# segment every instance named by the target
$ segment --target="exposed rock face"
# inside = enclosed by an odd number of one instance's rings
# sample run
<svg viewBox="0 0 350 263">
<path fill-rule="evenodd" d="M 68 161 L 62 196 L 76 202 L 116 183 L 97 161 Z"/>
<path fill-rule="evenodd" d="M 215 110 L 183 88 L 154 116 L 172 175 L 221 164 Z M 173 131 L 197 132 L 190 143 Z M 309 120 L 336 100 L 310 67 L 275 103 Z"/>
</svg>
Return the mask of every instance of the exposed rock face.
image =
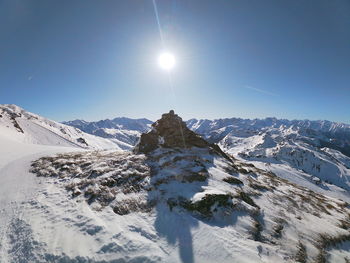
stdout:
<svg viewBox="0 0 350 263">
<path fill-rule="evenodd" d="M 163 114 L 161 119 L 152 124 L 152 130 L 147 133 L 142 133 L 139 143 L 135 146 L 134 152 L 139 153 L 148 153 L 160 147 L 173 148 L 184 148 L 197 147 L 202 148 L 209 147 L 213 150 L 221 154 L 225 154 L 221 150 L 217 145 L 211 144 L 202 138 L 197 134 L 187 128 L 186 124 L 181 120 L 183 119 L 176 114 L 172 109 L 169 113 Z"/>
</svg>

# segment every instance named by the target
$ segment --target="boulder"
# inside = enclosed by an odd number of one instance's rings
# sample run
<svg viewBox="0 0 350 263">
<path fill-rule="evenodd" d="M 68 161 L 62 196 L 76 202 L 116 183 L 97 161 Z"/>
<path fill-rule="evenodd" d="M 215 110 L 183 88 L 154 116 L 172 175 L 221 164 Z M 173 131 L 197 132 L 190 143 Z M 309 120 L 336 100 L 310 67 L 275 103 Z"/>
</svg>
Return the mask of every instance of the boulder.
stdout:
<svg viewBox="0 0 350 263">
<path fill-rule="evenodd" d="M 209 143 L 199 135 L 187 128 L 185 122 L 176 114 L 171 109 L 169 113 L 162 114 L 162 117 L 154 123 L 152 125 L 152 129 L 148 133 L 144 133 L 141 135 L 139 143 L 135 146 L 134 151 L 136 153 L 148 153 L 160 147 L 173 148 L 188 148 L 195 147 L 204 148 L 208 147 L 211 150 L 218 153 L 226 158 L 230 159 L 227 155 L 223 153 L 219 146 Z"/>
</svg>

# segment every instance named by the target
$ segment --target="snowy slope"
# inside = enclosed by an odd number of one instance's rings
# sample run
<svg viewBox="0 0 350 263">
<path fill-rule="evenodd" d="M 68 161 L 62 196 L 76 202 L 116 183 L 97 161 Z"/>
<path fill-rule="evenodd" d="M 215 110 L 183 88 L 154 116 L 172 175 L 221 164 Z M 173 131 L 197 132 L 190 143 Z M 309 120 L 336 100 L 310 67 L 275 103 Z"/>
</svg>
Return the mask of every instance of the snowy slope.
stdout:
<svg viewBox="0 0 350 263">
<path fill-rule="evenodd" d="M 194 131 L 202 135 L 210 141 L 218 142 L 219 141 L 229 134 L 242 138 L 249 137 L 260 134 L 267 133 L 271 130 L 273 131 L 280 130 L 280 135 L 287 136 L 299 135 L 310 144 L 317 147 L 325 147 L 332 148 L 341 152 L 345 155 L 350 156 L 350 125 L 346 124 L 327 121 L 294 120 L 277 119 L 275 118 L 257 119 L 249 120 L 251 119 L 229 118 L 231 119 L 201 120 L 192 119 L 187 122 L 187 126 Z"/>
<path fill-rule="evenodd" d="M 212 262 L 326 262 L 345 262 L 350 256 L 350 206 L 337 198 L 349 201 L 347 190 L 322 182 L 315 182 L 308 173 L 301 171 L 293 160 L 323 160 L 320 170 L 336 162 L 334 158 L 347 170 L 348 157 L 336 150 L 329 148 L 311 148 L 310 144 L 298 139 L 294 132 L 282 130 L 268 136 L 264 132 L 238 135 L 227 134 L 219 143 L 236 158 L 230 158 L 214 149 L 212 144 L 198 148 L 166 148 L 159 144 L 157 149 L 146 155 L 122 151 L 87 151 L 67 138 L 74 138 L 69 129 L 64 131 L 72 136 L 63 136 L 56 131 L 61 124 L 51 123 L 53 130 L 45 119 L 33 123 L 29 116 L 17 116 L 13 118 L 6 110 L 1 113 L 0 138 L 0 241 L 0 262 Z M 281 143 L 279 136 L 284 131 L 283 143 L 287 143 L 284 151 L 277 148 Z M 289 149 L 297 151 L 292 156 Z M 314 169 L 307 164 L 304 169 Z M 38 144 L 44 142 L 53 146 Z M 53 132 L 57 137 L 51 135 L 48 131 Z"/>
<path fill-rule="evenodd" d="M 130 145 L 116 139 L 111 140 L 88 134 L 83 132 L 79 129 L 52 121 L 32 113 L 26 111 L 15 105 L 0 105 L 0 136 L 4 136 L 9 137 L 18 141 L 31 144 L 50 145 L 73 147 L 92 149 L 131 149 Z"/>
<path fill-rule="evenodd" d="M 19 248 L 28 249 L 28 241 L 24 240 L 28 234 L 22 219 L 26 216 L 26 211 L 24 207 L 26 203 L 37 195 L 41 187 L 37 179 L 29 174 L 30 162 L 45 155 L 50 155 L 58 153 L 63 153 L 69 151 L 81 151 L 83 148 L 71 147 L 65 147 L 31 144 L 18 141 L 17 138 L 10 138 L 15 134 L 7 133 L 5 137 L 0 128 L 0 193 L 0 262 L 35 262 L 30 259 L 29 252 L 18 253 L 22 260 L 12 259 L 8 258 L 8 251 L 12 250 L 13 254 L 17 254 Z M 15 242 L 13 241 L 23 239 L 21 244 L 16 247 L 9 247 Z"/>
<path fill-rule="evenodd" d="M 325 121 L 292 121 L 269 118 L 261 120 L 248 120 L 233 118 L 234 119 L 206 120 L 191 120 L 187 122 L 190 128 L 200 133 L 210 141 L 218 143 L 227 152 L 239 159 L 251 162 L 261 168 L 275 172 L 276 174 L 293 182 L 319 192 L 348 200 L 350 187 L 350 159 L 349 155 L 350 139 L 350 125 Z"/>
<path fill-rule="evenodd" d="M 114 260 L 124 262 L 296 262 L 296 259 L 312 262 L 325 258 L 331 258 L 333 262 L 345 262 L 345 258 L 350 256 L 347 246 L 349 242 L 350 210 L 344 202 L 312 192 L 243 162 L 227 159 L 204 148 L 178 149 L 161 148 L 146 156 L 123 152 L 99 152 L 75 153 L 43 158 L 35 162 L 32 171 L 40 177 L 43 188 L 36 199 L 26 207 L 31 215 L 27 222 L 31 227 L 31 243 L 37 242 L 37 247 L 32 249 L 31 257 L 37 260 L 47 260 L 51 258 L 70 261 L 79 259 L 83 262 L 99 260 Z M 95 176 L 87 177 L 93 170 Z"/>
</svg>

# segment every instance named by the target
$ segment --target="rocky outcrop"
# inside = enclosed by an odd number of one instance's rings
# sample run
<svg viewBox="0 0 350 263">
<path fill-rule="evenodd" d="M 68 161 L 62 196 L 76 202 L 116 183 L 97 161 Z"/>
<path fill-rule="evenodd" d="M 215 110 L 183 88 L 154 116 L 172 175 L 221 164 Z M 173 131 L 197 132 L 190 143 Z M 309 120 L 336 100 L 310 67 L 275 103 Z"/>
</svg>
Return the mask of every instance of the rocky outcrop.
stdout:
<svg viewBox="0 0 350 263">
<path fill-rule="evenodd" d="M 163 114 L 161 119 L 152 124 L 152 129 L 147 133 L 142 134 L 139 142 L 136 146 L 134 150 L 135 153 L 148 153 L 160 147 L 171 148 L 188 148 L 195 147 L 204 148 L 208 147 L 212 150 L 223 155 L 228 158 L 221 150 L 217 145 L 211 144 L 194 132 L 187 128 L 181 117 L 179 117 L 172 109 L 169 113 Z"/>
</svg>

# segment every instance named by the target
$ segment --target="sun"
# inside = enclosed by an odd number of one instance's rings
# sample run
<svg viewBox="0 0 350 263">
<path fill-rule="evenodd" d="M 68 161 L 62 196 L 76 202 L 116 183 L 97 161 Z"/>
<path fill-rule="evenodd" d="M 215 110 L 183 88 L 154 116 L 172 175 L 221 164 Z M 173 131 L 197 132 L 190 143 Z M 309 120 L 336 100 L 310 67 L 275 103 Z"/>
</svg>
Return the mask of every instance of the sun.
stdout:
<svg viewBox="0 0 350 263">
<path fill-rule="evenodd" d="M 173 69 L 175 65 L 176 61 L 174 55 L 168 52 L 164 52 L 159 55 L 158 62 L 159 66 L 164 70 L 169 71 Z"/>
</svg>

